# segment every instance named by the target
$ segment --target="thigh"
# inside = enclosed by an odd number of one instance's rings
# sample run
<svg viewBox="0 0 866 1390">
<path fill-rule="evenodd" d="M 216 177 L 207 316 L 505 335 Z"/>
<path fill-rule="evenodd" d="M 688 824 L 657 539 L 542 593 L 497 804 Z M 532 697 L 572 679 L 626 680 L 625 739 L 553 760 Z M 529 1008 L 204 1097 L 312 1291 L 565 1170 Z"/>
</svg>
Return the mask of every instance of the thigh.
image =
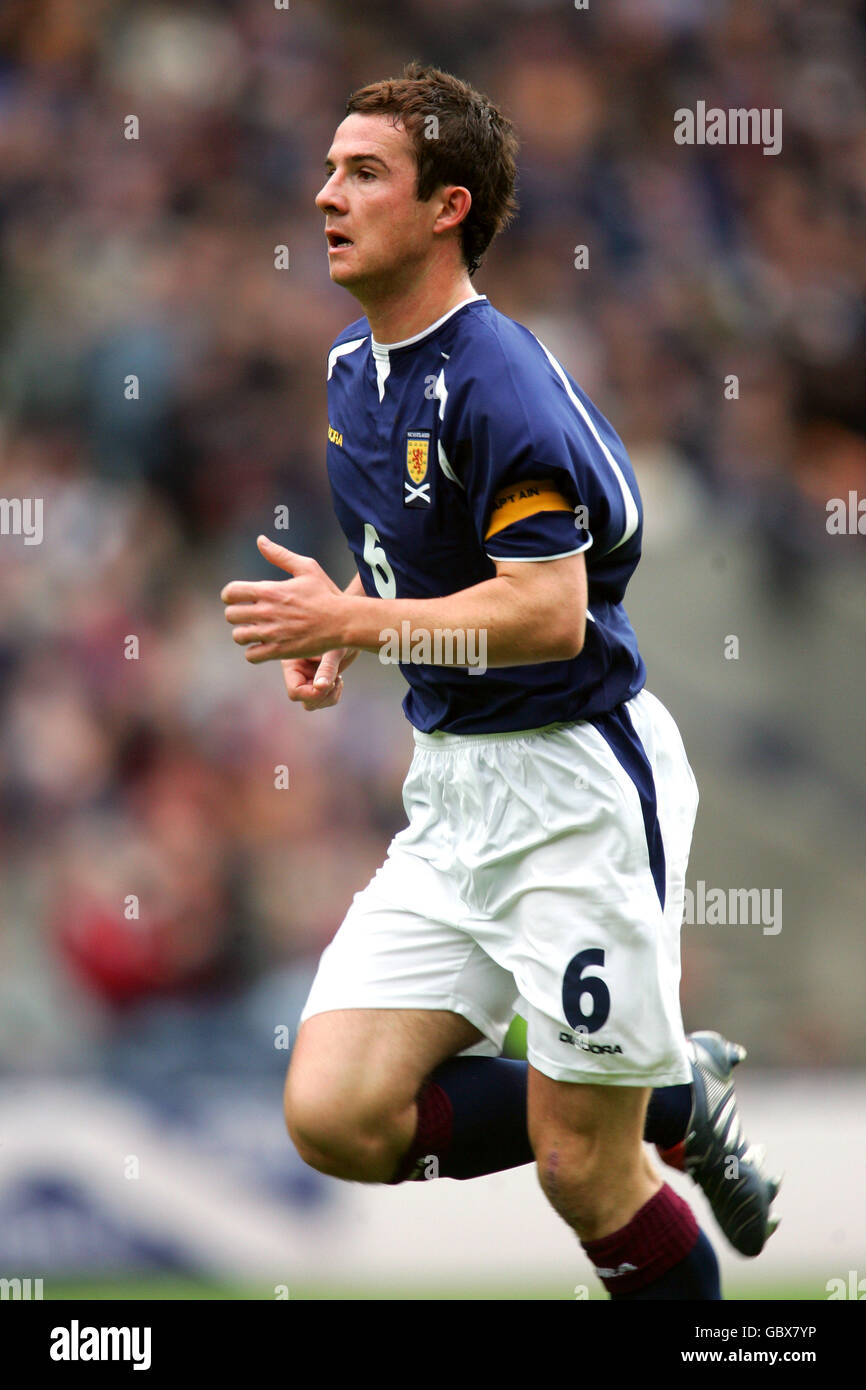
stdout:
<svg viewBox="0 0 866 1390">
<path fill-rule="evenodd" d="M 478 1042 L 482 1034 L 462 1016 L 445 1010 L 381 1009 L 338 1009 L 314 1015 L 302 1024 L 292 1054 L 286 1084 L 287 1106 L 291 1109 L 327 1100 L 328 1106 L 359 1119 L 374 1119 L 388 1111 L 400 1112 L 414 1100 L 425 1078 L 443 1061 Z"/>
</svg>

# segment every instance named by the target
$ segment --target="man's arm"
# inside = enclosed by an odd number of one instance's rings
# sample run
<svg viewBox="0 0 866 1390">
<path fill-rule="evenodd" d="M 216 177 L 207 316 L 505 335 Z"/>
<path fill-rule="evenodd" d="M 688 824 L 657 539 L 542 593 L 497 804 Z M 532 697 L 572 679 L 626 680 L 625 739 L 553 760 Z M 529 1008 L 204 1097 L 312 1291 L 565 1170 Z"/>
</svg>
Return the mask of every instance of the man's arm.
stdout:
<svg viewBox="0 0 866 1390">
<path fill-rule="evenodd" d="M 321 654 L 346 649 L 377 651 L 389 640 L 388 630 L 399 632 L 407 621 L 413 635 L 428 633 L 436 650 L 435 634 L 445 630 L 484 633 L 487 666 L 530 664 L 572 658 L 582 650 L 586 618 L 587 586 L 584 557 L 581 553 L 550 561 L 498 561 L 495 577 L 448 596 L 432 599 L 372 599 L 359 592 L 360 580 L 343 594 L 313 559 L 289 551 L 262 537 L 259 542 L 263 555 L 294 578 L 283 581 L 232 582 L 222 590 L 227 619 L 234 627 L 234 641 L 249 648 L 245 656 L 252 665 L 275 659 L 320 660 Z"/>
<path fill-rule="evenodd" d="M 582 649 L 585 631 L 587 594 L 585 563 L 583 553 L 547 561 L 497 561 L 496 577 L 445 597 L 430 599 L 375 599 L 357 596 L 344 606 L 343 631 L 347 645 L 376 653 L 382 647 L 386 628 L 400 633 L 407 622 L 413 639 L 426 632 L 431 638 L 444 630 L 485 633 L 487 665 L 495 668 L 574 658 Z"/>
</svg>

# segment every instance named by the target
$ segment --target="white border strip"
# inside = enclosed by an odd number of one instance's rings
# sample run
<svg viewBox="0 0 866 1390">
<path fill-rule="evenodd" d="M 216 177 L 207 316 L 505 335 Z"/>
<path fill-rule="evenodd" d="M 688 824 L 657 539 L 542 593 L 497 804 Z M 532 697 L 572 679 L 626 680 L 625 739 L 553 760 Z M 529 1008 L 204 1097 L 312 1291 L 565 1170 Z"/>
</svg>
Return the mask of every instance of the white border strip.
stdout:
<svg viewBox="0 0 866 1390">
<path fill-rule="evenodd" d="M 625 530 L 619 541 L 607 553 L 611 553 L 625 543 L 635 532 L 639 523 L 639 513 L 637 504 L 620 468 L 607 446 L 601 438 L 591 418 L 580 400 L 573 391 L 563 369 L 557 360 L 544 344 L 533 334 L 562 382 L 569 398 L 579 413 L 595 439 L 612 470 L 620 488 L 625 510 Z"/>
</svg>

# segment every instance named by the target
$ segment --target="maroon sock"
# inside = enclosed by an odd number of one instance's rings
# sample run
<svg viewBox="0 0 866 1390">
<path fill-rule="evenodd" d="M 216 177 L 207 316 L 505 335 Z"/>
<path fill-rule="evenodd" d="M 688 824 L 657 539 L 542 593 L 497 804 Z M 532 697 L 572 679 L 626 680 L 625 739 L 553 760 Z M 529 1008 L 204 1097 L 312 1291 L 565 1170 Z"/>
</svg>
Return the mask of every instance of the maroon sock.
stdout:
<svg viewBox="0 0 866 1390">
<path fill-rule="evenodd" d="M 438 1168 L 447 1155 L 451 1143 L 453 1124 L 453 1110 L 451 1102 L 445 1091 L 434 1082 L 428 1082 L 422 1089 L 417 1099 L 418 1114 L 415 1135 L 395 1174 L 390 1183 L 395 1184 L 424 1178 L 431 1160 L 436 1159 L 435 1169 L 428 1175 L 438 1176 Z"/>
<path fill-rule="evenodd" d="M 685 1258 L 697 1244 L 700 1230 L 690 1207 L 665 1183 L 660 1190 L 640 1209 L 626 1226 L 602 1238 L 581 1243 L 605 1288 L 612 1294 L 631 1293 L 657 1280 Z"/>
</svg>

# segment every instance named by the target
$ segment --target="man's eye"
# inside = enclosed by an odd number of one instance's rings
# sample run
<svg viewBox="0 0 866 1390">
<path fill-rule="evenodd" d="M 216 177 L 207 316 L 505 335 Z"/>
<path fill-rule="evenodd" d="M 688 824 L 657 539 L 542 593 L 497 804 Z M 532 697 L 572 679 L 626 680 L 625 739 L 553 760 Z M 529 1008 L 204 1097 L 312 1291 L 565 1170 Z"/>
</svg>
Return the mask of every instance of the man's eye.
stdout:
<svg viewBox="0 0 866 1390">
<path fill-rule="evenodd" d="M 361 169 L 358 174 L 359 178 L 375 178 L 375 174 L 373 171 L 366 169 Z"/>
</svg>

